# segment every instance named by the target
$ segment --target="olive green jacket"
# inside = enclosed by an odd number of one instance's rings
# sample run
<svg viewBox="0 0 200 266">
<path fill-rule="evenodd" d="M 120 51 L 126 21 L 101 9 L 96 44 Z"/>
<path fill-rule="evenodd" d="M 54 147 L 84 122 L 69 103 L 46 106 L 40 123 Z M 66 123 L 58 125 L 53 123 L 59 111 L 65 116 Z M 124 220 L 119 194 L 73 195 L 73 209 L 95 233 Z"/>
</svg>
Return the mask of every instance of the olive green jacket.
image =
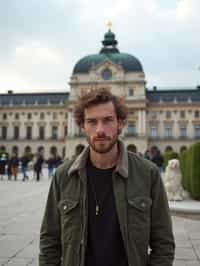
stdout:
<svg viewBox="0 0 200 266">
<path fill-rule="evenodd" d="M 129 266 L 171 266 L 173 262 L 175 246 L 172 230 L 171 220 L 166 195 L 159 173 L 158 168 L 152 163 L 138 156 L 133 153 L 127 152 L 122 142 L 119 140 L 120 154 L 117 166 L 112 176 L 115 201 L 120 227 L 125 248 L 128 259 Z M 71 162 L 67 161 L 58 168 L 52 181 L 49 192 L 40 234 L 40 245 L 39 266 L 84 266 L 85 254 L 87 246 L 87 219 L 88 215 L 87 192 L 87 179 L 85 167 L 89 152 L 87 147 L 75 161 Z"/>
</svg>

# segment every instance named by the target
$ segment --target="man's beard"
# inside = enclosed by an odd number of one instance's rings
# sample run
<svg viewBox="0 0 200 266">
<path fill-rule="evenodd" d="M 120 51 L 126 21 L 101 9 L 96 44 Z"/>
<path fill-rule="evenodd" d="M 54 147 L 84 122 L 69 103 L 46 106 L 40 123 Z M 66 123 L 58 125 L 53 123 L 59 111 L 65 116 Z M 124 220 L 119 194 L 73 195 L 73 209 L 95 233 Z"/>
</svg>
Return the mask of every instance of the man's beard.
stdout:
<svg viewBox="0 0 200 266">
<path fill-rule="evenodd" d="M 92 139 L 88 136 L 86 136 L 88 142 L 90 147 L 96 152 L 102 154 L 109 152 L 117 142 L 118 140 L 118 134 L 117 132 L 114 136 L 110 137 L 103 135 L 95 137 Z M 102 140 L 102 142 L 99 141 Z"/>
</svg>

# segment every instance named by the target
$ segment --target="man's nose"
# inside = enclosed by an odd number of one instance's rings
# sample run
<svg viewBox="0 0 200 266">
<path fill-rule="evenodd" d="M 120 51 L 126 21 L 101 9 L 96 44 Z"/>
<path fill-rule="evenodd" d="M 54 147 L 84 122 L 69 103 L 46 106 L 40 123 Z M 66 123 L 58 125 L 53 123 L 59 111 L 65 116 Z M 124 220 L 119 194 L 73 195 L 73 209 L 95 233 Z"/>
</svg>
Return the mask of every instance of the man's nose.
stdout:
<svg viewBox="0 0 200 266">
<path fill-rule="evenodd" d="M 102 122 L 100 120 L 97 124 L 96 131 L 98 133 L 104 132 L 104 126 Z"/>
</svg>

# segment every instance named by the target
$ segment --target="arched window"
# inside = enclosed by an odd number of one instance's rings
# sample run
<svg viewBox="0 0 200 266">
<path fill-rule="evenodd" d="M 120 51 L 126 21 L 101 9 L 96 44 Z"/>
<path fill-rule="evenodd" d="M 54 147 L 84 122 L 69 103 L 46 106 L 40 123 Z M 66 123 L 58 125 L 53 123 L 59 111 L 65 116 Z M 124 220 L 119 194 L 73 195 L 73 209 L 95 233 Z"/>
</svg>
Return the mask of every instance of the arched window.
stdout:
<svg viewBox="0 0 200 266">
<path fill-rule="evenodd" d="M 170 146 L 168 146 L 165 148 L 165 152 L 172 152 L 173 150 L 174 149 Z"/>
</svg>

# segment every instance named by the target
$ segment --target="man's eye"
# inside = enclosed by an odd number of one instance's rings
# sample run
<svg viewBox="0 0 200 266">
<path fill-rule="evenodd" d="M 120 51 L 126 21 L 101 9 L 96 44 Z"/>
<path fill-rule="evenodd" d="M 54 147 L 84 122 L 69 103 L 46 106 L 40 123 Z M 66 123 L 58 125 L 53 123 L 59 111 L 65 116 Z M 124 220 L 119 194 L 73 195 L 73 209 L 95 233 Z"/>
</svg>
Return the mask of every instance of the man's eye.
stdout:
<svg viewBox="0 0 200 266">
<path fill-rule="evenodd" d="M 97 124 L 96 123 L 96 121 L 94 120 L 88 120 L 88 124 L 93 125 Z"/>
<path fill-rule="evenodd" d="M 105 124 L 106 123 L 111 122 L 114 120 L 111 118 L 108 118 L 104 119 Z"/>
</svg>

